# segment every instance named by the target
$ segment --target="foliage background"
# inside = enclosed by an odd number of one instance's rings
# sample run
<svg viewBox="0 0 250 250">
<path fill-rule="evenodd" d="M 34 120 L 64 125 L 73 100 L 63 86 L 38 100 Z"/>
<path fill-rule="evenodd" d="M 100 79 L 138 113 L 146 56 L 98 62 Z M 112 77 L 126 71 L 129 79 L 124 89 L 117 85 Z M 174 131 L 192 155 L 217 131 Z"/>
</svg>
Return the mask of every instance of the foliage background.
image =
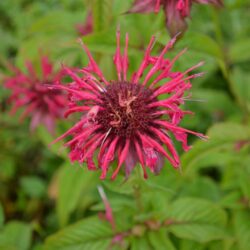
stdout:
<svg viewBox="0 0 250 250">
<path fill-rule="evenodd" d="M 180 145 L 176 144 L 182 154 L 182 173 L 176 172 L 167 162 L 159 176 L 151 176 L 146 182 L 142 179 L 139 171 L 135 172 L 127 182 L 121 176 L 113 182 L 99 180 L 98 174 L 69 163 L 66 150 L 57 144 L 49 149 L 48 145 L 54 138 L 42 126 L 30 135 L 28 121 L 19 122 L 18 115 L 10 116 L 8 99 L 9 93 L 0 81 L 0 250 L 49 250 L 60 249 L 64 250 L 93 249 L 130 249 L 211 250 L 248 250 L 250 245 L 250 125 L 250 6 L 248 0 L 226 0 L 224 9 L 219 11 L 211 7 L 194 5 L 188 31 L 169 54 L 171 58 L 184 47 L 188 47 L 188 51 L 176 64 L 177 69 L 186 69 L 202 60 L 206 62 L 201 71 L 207 72 L 203 78 L 193 80 L 193 98 L 203 102 L 189 102 L 185 105 L 197 114 L 182 121 L 182 126 L 206 133 L 211 138 L 206 142 L 190 137 L 194 148 L 189 152 L 183 154 Z M 158 36 L 155 53 L 169 40 L 164 24 L 163 13 L 156 15 L 124 14 L 133 1 L 107 0 L 84 1 L 80 0 L 1 0 L 0 5 L 0 78 L 9 73 L 5 66 L 7 61 L 11 61 L 23 69 L 25 60 L 30 59 L 38 66 L 39 60 L 39 51 L 48 54 L 54 61 L 57 68 L 63 63 L 73 66 L 81 66 L 87 64 L 87 59 L 76 40 L 78 36 L 74 25 L 84 22 L 88 9 L 92 8 L 94 15 L 94 32 L 82 38 L 94 55 L 108 79 L 115 77 L 112 59 L 115 49 L 115 31 L 119 23 L 124 38 L 125 32 L 129 32 L 130 38 L 129 54 L 130 58 L 130 74 L 142 59 L 143 51 L 153 33 Z M 105 209 L 97 190 L 97 185 L 103 186 L 113 209 L 118 231 L 114 232 L 109 224 L 98 217 L 98 213 Z M 71 126 L 75 120 L 70 119 L 58 123 L 57 136 Z M 124 238 L 121 245 L 109 245 L 114 236 L 123 232 Z"/>
</svg>

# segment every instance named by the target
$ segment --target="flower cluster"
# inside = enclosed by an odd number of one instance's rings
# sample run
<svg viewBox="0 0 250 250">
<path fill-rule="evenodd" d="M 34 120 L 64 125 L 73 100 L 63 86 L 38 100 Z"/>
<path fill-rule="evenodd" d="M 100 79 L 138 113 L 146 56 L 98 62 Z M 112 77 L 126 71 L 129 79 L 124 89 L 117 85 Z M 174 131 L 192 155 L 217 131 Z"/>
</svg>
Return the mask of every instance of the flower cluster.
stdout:
<svg viewBox="0 0 250 250">
<path fill-rule="evenodd" d="M 133 5 L 129 12 L 132 13 L 148 13 L 152 12 L 159 13 L 161 5 L 166 17 L 166 24 L 167 28 L 172 36 L 176 35 L 177 33 L 185 31 L 187 27 L 186 18 L 190 16 L 190 11 L 193 3 L 206 4 L 212 4 L 219 7 L 223 5 L 222 0 L 135 0 Z"/>
<path fill-rule="evenodd" d="M 145 52 L 144 57 L 137 71 L 128 79 L 127 73 L 129 64 L 128 55 L 128 34 L 126 35 L 125 48 L 122 54 L 120 47 L 120 32 L 117 31 L 117 48 L 113 58 L 117 73 L 117 80 L 107 80 L 98 66 L 87 47 L 83 43 L 82 45 L 89 59 L 89 63 L 86 67 L 76 70 L 65 68 L 65 72 L 74 80 L 68 86 L 60 85 L 50 88 L 64 90 L 69 93 L 69 104 L 65 116 L 77 112 L 81 113 L 81 119 L 65 133 L 55 140 L 55 142 L 69 136 L 73 137 L 64 145 L 70 148 L 70 159 L 81 163 L 86 162 L 89 170 L 101 169 L 101 179 L 105 178 L 111 167 L 111 163 L 117 158 L 117 165 L 111 177 L 113 180 L 124 165 L 125 176 L 128 176 L 136 165 L 139 162 L 144 172 L 144 177 L 147 178 L 146 166 L 157 175 L 163 166 L 164 157 L 177 169 L 180 165 L 180 159 L 171 139 L 170 134 L 180 141 L 185 151 L 189 149 L 187 142 L 188 133 L 204 138 L 206 137 L 203 135 L 178 126 L 183 117 L 192 112 L 182 110 L 180 106 L 188 97 L 183 95 L 191 88 L 190 80 L 203 74 L 188 74 L 194 69 L 198 67 L 203 63 L 198 64 L 181 73 L 173 71 L 174 62 L 187 50 L 182 51 L 171 60 L 163 57 L 173 47 L 176 37 L 171 40 L 163 49 L 159 56 L 152 56 L 151 51 L 156 38 L 153 36 Z M 93 160 L 96 154 L 97 162 Z M 160 86 L 159 82 L 163 82 Z"/>
<path fill-rule="evenodd" d="M 5 87 L 12 91 L 11 95 L 9 99 L 13 105 L 11 113 L 15 113 L 19 108 L 24 107 L 25 109 L 21 115 L 20 120 L 30 115 L 31 119 L 30 127 L 32 131 L 41 123 L 45 125 L 50 133 L 54 133 L 55 121 L 58 118 L 62 118 L 65 108 L 67 102 L 67 98 L 64 93 L 60 90 L 54 90 L 52 91 L 48 89 L 47 84 L 58 84 L 63 76 L 63 70 L 61 70 L 56 73 L 53 72 L 53 66 L 49 61 L 47 57 L 43 56 L 41 59 L 41 64 L 42 76 L 38 76 L 32 64 L 29 62 L 26 63 L 27 73 L 23 73 L 22 71 L 15 67 L 11 66 L 14 76 L 10 77 L 6 77 L 5 82 Z"/>
</svg>

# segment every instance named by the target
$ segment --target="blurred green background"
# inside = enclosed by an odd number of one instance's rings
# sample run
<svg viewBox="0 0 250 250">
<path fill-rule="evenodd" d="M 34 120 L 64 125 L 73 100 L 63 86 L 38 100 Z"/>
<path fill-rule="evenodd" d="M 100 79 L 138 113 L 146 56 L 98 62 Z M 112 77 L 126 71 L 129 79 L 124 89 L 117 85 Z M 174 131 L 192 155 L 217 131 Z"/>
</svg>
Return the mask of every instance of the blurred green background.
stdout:
<svg viewBox="0 0 250 250">
<path fill-rule="evenodd" d="M 184 108 L 195 112 L 195 116 L 185 118 L 181 126 L 207 134 L 211 138 L 206 142 L 190 137 L 193 149 L 187 153 L 183 153 L 179 144 L 175 144 L 181 153 L 182 172 L 175 172 L 167 162 L 159 176 L 150 175 L 149 179 L 145 181 L 135 171 L 126 183 L 121 175 L 113 183 L 109 180 L 99 181 L 99 173 L 87 171 L 86 167 L 80 168 L 78 164 L 72 165 L 67 158 L 67 150 L 59 143 L 49 148 L 48 144 L 76 122 L 72 119 L 57 122 L 56 136 L 51 136 L 42 125 L 32 135 L 29 130 L 29 119 L 19 123 L 19 113 L 10 116 L 9 91 L 3 87 L 4 76 L 11 74 L 6 67 L 6 62 L 11 62 L 24 71 L 24 64 L 27 58 L 39 67 L 39 52 L 45 53 L 54 61 L 55 67 L 59 69 L 61 64 L 81 67 L 87 63 L 87 58 L 76 40 L 80 36 L 75 25 L 84 24 L 89 9 L 93 11 L 94 21 L 94 30 L 82 39 L 95 56 L 107 79 L 116 79 L 112 58 L 116 48 L 115 34 L 118 24 L 121 30 L 123 46 L 126 31 L 130 36 L 129 47 L 130 65 L 129 74 L 134 71 L 142 59 L 144 50 L 153 34 L 157 36 L 157 42 L 154 48 L 155 54 L 170 40 L 164 24 L 164 16 L 162 12 L 158 14 L 123 14 L 131 7 L 132 1 L 110 0 L 95 0 L 91 1 L 75 0 L 1 0 L 0 6 L 0 250 L 40 250 L 125 249 L 216 250 L 248 250 L 250 246 L 250 60 L 250 4 L 248 0 L 226 0 L 224 9 L 218 10 L 210 6 L 193 5 L 191 18 L 188 22 L 190 27 L 169 54 L 170 59 L 183 48 L 188 47 L 188 52 L 177 61 L 175 69 L 184 70 L 204 60 L 206 64 L 200 69 L 206 73 L 203 77 L 193 81 L 192 98 L 203 101 L 187 102 Z M 105 210 L 97 189 L 98 184 L 103 186 L 113 210 L 117 226 L 117 232 L 112 231 L 110 224 L 98 218 L 98 212 Z M 110 244 L 116 235 L 122 236 L 118 244 Z"/>
</svg>

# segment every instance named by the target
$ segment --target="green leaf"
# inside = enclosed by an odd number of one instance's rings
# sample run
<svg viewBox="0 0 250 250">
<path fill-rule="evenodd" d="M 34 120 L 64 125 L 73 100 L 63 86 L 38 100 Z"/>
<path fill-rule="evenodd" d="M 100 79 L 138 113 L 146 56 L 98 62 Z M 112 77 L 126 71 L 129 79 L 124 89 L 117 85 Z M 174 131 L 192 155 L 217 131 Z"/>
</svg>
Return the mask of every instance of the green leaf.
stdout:
<svg viewBox="0 0 250 250">
<path fill-rule="evenodd" d="M 131 242 L 131 250 L 137 250 L 141 249 L 146 250 L 153 250 L 153 249 L 150 245 L 147 238 L 145 237 L 134 237 Z"/>
<path fill-rule="evenodd" d="M 93 0 L 92 5 L 93 14 L 94 24 L 94 29 L 95 31 L 99 31 L 103 30 L 108 27 L 112 18 L 112 0 Z"/>
<path fill-rule="evenodd" d="M 203 250 L 207 247 L 206 246 L 205 244 L 198 243 L 194 241 L 189 240 L 185 240 L 183 238 L 180 242 L 180 246 L 179 246 L 178 250 Z"/>
<path fill-rule="evenodd" d="M 232 237 L 231 237 L 227 239 L 222 241 L 220 240 L 214 241 L 209 244 L 209 248 L 205 248 L 205 249 L 210 250 L 216 250 L 220 249 L 227 250 L 240 250 L 237 248 L 235 249 L 234 247 L 235 243 L 235 239 Z"/>
<path fill-rule="evenodd" d="M 201 105 L 197 105 L 197 103 L 193 103 L 191 102 L 186 104 L 187 108 L 191 110 L 198 109 L 199 114 L 203 111 L 207 113 L 205 114 L 212 116 L 213 119 L 216 115 L 221 114 L 226 117 L 229 116 L 234 113 L 238 111 L 237 110 L 234 104 L 228 95 L 223 91 L 216 89 L 196 89 L 192 91 L 192 97 L 194 100 L 196 99 L 204 101 L 205 102 Z"/>
<path fill-rule="evenodd" d="M 234 69 L 232 73 L 232 82 L 235 94 L 237 95 L 240 100 L 241 103 L 248 111 L 250 114 L 250 75 L 248 71 L 243 71 L 238 67 Z"/>
<path fill-rule="evenodd" d="M 235 160 L 225 165 L 226 169 L 221 169 L 221 173 L 223 173 L 221 183 L 223 190 L 230 191 L 231 193 L 235 192 L 237 193 L 239 197 L 237 198 L 237 194 L 233 197 L 231 197 L 231 199 L 238 199 L 233 203 L 229 205 L 234 208 L 238 207 L 242 207 L 244 203 L 245 202 L 239 202 L 244 200 L 245 199 L 247 200 L 249 196 L 249 186 L 250 172 L 248 168 L 250 160 L 250 156 L 246 156 L 249 154 L 248 151 L 249 150 L 246 146 L 246 152 L 244 152 L 245 150 L 243 149 L 234 156 Z M 247 155 L 243 154 L 243 152 L 247 154 Z M 230 201 L 230 196 L 229 197 L 229 201 Z"/>
<path fill-rule="evenodd" d="M 240 172 L 239 181 L 240 179 L 239 184 L 240 186 L 245 199 L 248 199 L 246 200 L 250 201 L 250 187 L 249 183 L 250 177 L 250 171 L 243 171 L 243 170 Z M 249 165 L 249 160 L 248 163 Z"/>
<path fill-rule="evenodd" d="M 0 202 L 0 230 L 3 226 L 4 222 L 4 211 L 2 206 Z"/>
<path fill-rule="evenodd" d="M 237 143 L 241 141 L 248 140 L 250 139 L 250 127 L 234 123 L 221 123 L 215 125 L 209 129 L 208 133 L 209 139 L 208 141 L 199 141 L 193 145 L 193 148 L 187 153 L 183 154 L 181 161 L 184 168 L 187 174 L 193 173 L 201 165 L 197 164 L 203 159 L 207 159 L 209 161 L 211 154 L 221 152 L 234 152 L 234 148 Z M 221 159 L 217 159 L 218 161 Z"/>
<path fill-rule="evenodd" d="M 97 32 L 90 34 L 83 38 L 83 42 L 87 45 L 89 49 L 92 53 L 94 52 L 106 54 L 113 55 L 116 48 L 116 41 L 114 36 L 116 29 L 116 28 L 111 26 L 108 30 Z"/>
<path fill-rule="evenodd" d="M 72 35 L 76 34 L 76 32 L 74 28 L 74 25 L 82 19 L 82 15 L 83 15 L 82 11 L 76 12 L 73 13 L 68 11 L 62 10 L 57 10 L 55 11 L 49 11 L 47 15 L 41 17 L 36 19 L 35 22 L 33 22 L 28 31 L 29 34 L 34 36 L 35 35 L 48 34 L 52 34 L 54 35 L 55 33 L 60 34 L 63 36 L 67 33 L 67 35 L 71 33 Z"/>
<path fill-rule="evenodd" d="M 113 237 L 113 233 L 110 225 L 106 222 L 102 221 L 97 217 L 90 217 L 92 218 L 85 219 L 60 231 L 53 235 L 47 238 L 45 243 L 44 250 L 74 250 L 78 249 L 85 250 L 106 250 L 110 243 Z"/>
<path fill-rule="evenodd" d="M 95 189 L 98 182 L 98 178 L 95 172 L 88 171 L 86 166 L 80 168 L 78 164 L 71 165 L 68 161 L 62 167 L 59 172 L 58 187 L 59 192 L 56 206 L 57 212 L 59 219 L 60 224 L 63 225 L 67 224 L 70 215 L 81 203 L 82 209 L 90 204 L 89 203 L 93 202 L 93 196 L 91 196 L 91 191 Z"/>
<path fill-rule="evenodd" d="M 31 226 L 27 224 L 21 222 L 13 221 L 14 222 L 9 222 L 4 228 L 4 229 L 0 234 L 0 249 L 9 250 L 27 250 L 30 248 L 31 242 L 32 233 Z"/>
<path fill-rule="evenodd" d="M 184 238 L 194 240 L 202 243 L 214 240 L 219 239 L 225 238 L 227 236 L 225 232 L 220 228 L 216 226 L 199 224 L 197 224 L 193 223 L 189 225 L 189 224 L 174 226 L 170 228 L 170 231 L 178 237 L 180 238 Z"/>
<path fill-rule="evenodd" d="M 220 208 L 215 204 L 209 201 L 202 199 L 184 197 L 186 198 L 181 198 L 173 202 L 170 207 L 168 216 L 174 220 L 175 221 L 184 222 L 184 223 L 189 221 L 194 222 L 206 223 L 211 224 L 224 226 L 226 222 L 226 213 Z"/>
<path fill-rule="evenodd" d="M 2 165 L 1 166 L 0 179 L 3 180 L 8 180 L 12 178 L 15 174 L 16 170 L 15 165 L 15 159 L 14 159 L 10 156 L 6 155 L 2 155 L 2 152 L 0 155 L 0 160 L 5 163 Z"/>
<path fill-rule="evenodd" d="M 24 192 L 28 195 L 33 198 L 40 198 L 45 195 L 46 189 L 46 185 L 42 179 L 38 177 L 34 176 L 30 176 L 28 177 L 22 177 L 20 181 L 21 181 L 21 187 Z"/>
<path fill-rule="evenodd" d="M 249 248 L 250 244 L 250 216 L 249 211 L 245 210 L 240 210 L 234 214 L 234 225 L 237 238 L 237 242 L 239 249 L 240 250 L 245 250 Z"/>
<path fill-rule="evenodd" d="M 243 205 L 239 202 L 242 197 L 241 193 L 238 191 L 232 191 L 229 193 L 224 195 L 224 197 L 219 201 L 220 205 L 226 208 L 233 209 L 237 209 L 242 208 Z"/>
<path fill-rule="evenodd" d="M 234 63 L 236 63 L 248 60 L 250 59 L 250 40 L 249 38 L 245 38 L 245 39 L 238 40 L 231 44 L 231 47 L 229 47 L 229 56 L 230 60 Z"/>
<path fill-rule="evenodd" d="M 186 184 L 185 185 L 180 191 L 180 196 L 186 196 L 200 198 L 206 199 L 217 202 L 218 201 L 219 201 L 221 197 L 219 188 L 212 180 L 208 178 L 200 177 L 201 178 L 196 178 L 191 180 L 191 182 L 188 181 L 190 180 L 184 180 L 182 181 Z"/>
<path fill-rule="evenodd" d="M 110 26 L 107 30 L 103 31 L 96 32 L 86 36 L 83 38 L 83 42 L 87 45 L 89 49 L 92 53 L 94 52 L 111 55 L 113 56 L 115 52 L 116 48 L 116 40 L 115 35 L 117 27 L 114 25 L 110 25 Z M 133 55 L 139 55 L 140 57 L 143 55 L 141 55 L 139 50 L 134 47 L 136 47 L 138 42 L 136 41 L 130 41 L 130 46 L 128 50 L 128 53 L 130 57 Z M 124 47 L 125 43 L 124 34 L 121 34 L 121 47 Z"/>
<path fill-rule="evenodd" d="M 214 204 L 206 200 L 199 199 L 193 198 L 180 198 L 171 204 L 168 213 L 167 220 L 169 224 L 169 231 L 173 233 L 178 237 L 183 238 L 194 240 L 200 242 L 207 242 L 212 240 L 219 239 L 226 237 L 226 233 L 224 227 L 226 223 L 226 213 L 220 208 Z"/>
<path fill-rule="evenodd" d="M 174 246 L 169 237 L 166 231 L 166 229 L 161 229 L 157 231 L 150 231 L 148 234 L 148 239 L 150 243 L 153 247 L 154 250 L 176 250 L 175 246 Z"/>
<path fill-rule="evenodd" d="M 193 50 L 197 51 L 202 52 L 211 56 L 219 59 L 223 59 L 223 55 L 221 50 L 219 44 L 209 36 L 205 34 L 193 32 L 187 32 L 184 37 L 179 43 L 178 45 L 183 48 L 183 47 L 187 47 Z"/>
<path fill-rule="evenodd" d="M 51 144 L 55 139 L 56 137 L 51 135 L 48 131 L 44 126 L 41 125 L 37 127 L 35 133 L 36 131 L 36 135 L 41 141 L 44 145 L 44 146 L 49 148 L 50 151 L 57 155 L 66 159 L 68 159 L 66 148 L 62 147 L 62 143 L 58 142 L 58 143 Z"/>
</svg>

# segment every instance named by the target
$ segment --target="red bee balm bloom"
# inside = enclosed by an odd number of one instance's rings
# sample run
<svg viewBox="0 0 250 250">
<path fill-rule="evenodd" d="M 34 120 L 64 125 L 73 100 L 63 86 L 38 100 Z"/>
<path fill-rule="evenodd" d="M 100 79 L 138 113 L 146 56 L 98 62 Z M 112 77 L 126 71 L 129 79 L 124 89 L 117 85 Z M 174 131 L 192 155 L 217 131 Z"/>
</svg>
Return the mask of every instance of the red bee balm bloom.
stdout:
<svg viewBox="0 0 250 250">
<path fill-rule="evenodd" d="M 105 178 L 111 162 L 117 157 L 118 164 L 111 178 L 114 179 L 124 163 L 126 177 L 130 174 L 138 161 L 141 165 L 146 179 L 146 166 L 155 174 L 159 173 L 163 165 L 164 156 L 175 168 L 179 168 L 180 160 L 169 136 L 170 132 L 182 143 L 184 150 L 188 150 L 187 141 L 187 133 L 193 134 L 205 138 L 202 134 L 177 126 L 184 115 L 191 112 L 181 110 L 180 105 L 185 101 L 184 92 L 191 88 L 190 79 L 202 75 L 200 74 L 186 75 L 201 64 L 195 66 L 182 73 L 172 71 L 172 67 L 177 58 L 186 51 L 184 50 L 172 60 L 164 59 L 164 55 L 173 45 L 176 39 L 174 38 L 167 44 L 159 56 L 151 56 L 150 53 L 156 37 L 152 38 L 145 52 L 144 58 L 138 70 L 132 76 L 130 80 L 127 79 L 128 61 L 128 35 L 126 35 L 126 43 L 123 56 L 120 50 L 120 32 L 117 32 L 117 49 L 114 58 L 118 80 L 110 81 L 106 80 L 98 66 L 92 57 L 87 47 L 83 43 L 82 45 L 89 59 L 88 66 L 78 70 L 81 76 L 69 69 L 65 69 L 74 81 L 67 87 L 61 85 L 60 89 L 69 91 L 70 103 L 66 116 L 74 112 L 83 112 L 82 119 L 64 134 L 54 141 L 58 141 L 71 134 L 73 138 L 65 144 L 71 148 L 70 157 L 72 161 L 85 162 L 90 170 L 96 169 L 93 159 L 95 152 L 99 151 L 98 156 L 98 166 L 102 169 L 101 179 Z M 163 79 L 167 79 L 163 85 L 156 87 L 157 83 Z M 148 66 L 151 67 L 142 80 L 142 76 Z M 168 98 L 158 100 L 160 96 L 168 94 Z"/>
<path fill-rule="evenodd" d="M 173 36 L 179 32 L 182 32 L 186 30 L 187 26 L 185 19 L 190 16 L 190 10 L 193 2 L 203 4 L 212 4 L 216 6 L 223 6 L 223 0 L 135 0 L 133 5 L 129 12 L 130 13 L 148 13 L 153 12 L 158 13 L 161 5 L 163 9 L 166 17 L 166 24 L 167 28 L 172 36 Z"/>
<path fill-rule="evenodd" d="M 54 130 L 54 124 L 56 119 L 63 117 L 65 102 L 67 102 L 67 97 L 63 94 L 61 90 L 51 90 L 43 84 L 53 84 L 59 82 L 62 76 L 62 70 L 55 74 L 53 72 L 53 68 L 47 57 L 42 57 L 41 59 L 42 77 L 39 78 L 35 72 L 33 65 L 29 62 L 26 63 L 28 74 L 24 73 L 15 67 L 11 66 L 12 71 L 15 73 L 15 76 L 6 78 L 5 83 L 6 88 L 12 89 L 12 94 L 10 99 L 14 104 L 11 113 L 15 113 L 20 107 L 26 107 L 20 118 L 21 120 L 27 116 L 31 116 L 31 122 L 30 126 L 32 131 L 38 124 L 43 123 L 52 134 Z"/>
</svg>

